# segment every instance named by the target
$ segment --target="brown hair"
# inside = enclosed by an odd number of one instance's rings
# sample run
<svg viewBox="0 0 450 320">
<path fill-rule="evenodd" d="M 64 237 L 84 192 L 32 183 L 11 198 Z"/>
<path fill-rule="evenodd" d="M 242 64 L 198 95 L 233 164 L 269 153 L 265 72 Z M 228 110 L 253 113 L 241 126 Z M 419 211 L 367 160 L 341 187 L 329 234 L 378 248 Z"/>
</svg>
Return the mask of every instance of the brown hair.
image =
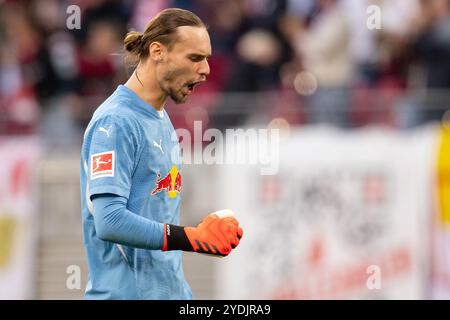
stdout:
<svg viewBox="0 0 450 320">
<path fill-rule="evenodd" d="M 143 34 L 135 31 L 128 32 L 124 40 L 124 47 L 126 51 L 126 61 L 133 66 L 136 66 L 141 59 L 145 59 L 149 53 L 149 47 L 151 43 L 157 41 L 169 47 L 170 49 L 175 39 L 174 35 L 177 27 L 188 26 L 206 27 L 205 25 L 199 17 L 193 13 L 187 10 L 176 8 L 169 8 L 163 10 L 150 21 Z"/>
</svg>

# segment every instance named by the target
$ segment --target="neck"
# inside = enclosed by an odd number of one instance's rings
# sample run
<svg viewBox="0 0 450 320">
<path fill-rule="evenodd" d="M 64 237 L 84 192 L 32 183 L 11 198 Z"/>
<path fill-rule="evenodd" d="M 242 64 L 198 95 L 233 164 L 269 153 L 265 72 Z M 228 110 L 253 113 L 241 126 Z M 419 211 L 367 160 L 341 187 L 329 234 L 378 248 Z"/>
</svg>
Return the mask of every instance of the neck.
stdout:
<svg viewBox="0 0 450 320">
<path fill-rule="evenodd" d="M 156 80 L 156 77 L 150 74 L 149 76 L 143 71 L 140 63 L 135 70 L 132 75 L 124 85 L 132 90 L 143 100 L 159 111 L 163 110 L 167 96 L 161 89 Z"/>
</svg>

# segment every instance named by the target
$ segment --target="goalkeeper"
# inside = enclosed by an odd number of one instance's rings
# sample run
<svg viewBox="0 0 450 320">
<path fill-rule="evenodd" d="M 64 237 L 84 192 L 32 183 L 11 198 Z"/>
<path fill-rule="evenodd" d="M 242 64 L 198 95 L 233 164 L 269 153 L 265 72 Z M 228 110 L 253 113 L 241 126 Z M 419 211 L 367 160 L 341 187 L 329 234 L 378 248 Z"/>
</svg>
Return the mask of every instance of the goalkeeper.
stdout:
<svg viewBox="0 0 450 320">
<path fill-rule="evenodd" d="M 84 244 L 86 250 L 89 273 L 85 299 L 192 299 L 192 292 L 184 277 L 182 266 L 182 251 L 191 251 L 218 256 L 226 256 L 238 245 L 243 232 L 230 210 L 208 214 L 196 228 L 179 226 L 180 195 L 182 184 L 180 148 L 176 134 L 164 106 L 168 96 L 176 103 L 183 103 L 199 83 L 205 81 L 210 71 L 207 59 L 211 54 L 211 47 L 208 33 L 202 21 L 192 12 L 180 9 L 165 9 L 152 19 L 143 34 L 133 31 L 128 33 L 124 41 L 124 46 L 130 58 L 136 61 L 135 70 L 125 85 L 119 85 L 115 92 L 96 110 L 85 132 L 81 154 L 81 170 L 80 177 Z"/>
</svg>

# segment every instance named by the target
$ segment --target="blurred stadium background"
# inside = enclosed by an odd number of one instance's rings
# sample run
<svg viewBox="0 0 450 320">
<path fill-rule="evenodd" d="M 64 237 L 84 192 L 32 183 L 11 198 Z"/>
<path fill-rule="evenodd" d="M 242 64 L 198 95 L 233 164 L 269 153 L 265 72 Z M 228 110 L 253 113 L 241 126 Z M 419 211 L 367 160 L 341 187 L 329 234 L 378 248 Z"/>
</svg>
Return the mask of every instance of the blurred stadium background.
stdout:
<svg viewBox="0 0 450 320">
<path fill-rule="evenodd" d="M 255 165 L 184 164 L 182 222 L 194 225 L 205 214 L 228 206 L 235 210 L 247 232 L 238 250 L 224 260 L 185 253 L 185 272 L 197 299 L 450 299 L 450 137 L 448 126 L 450 103 L 450 2 L 446 0 L 99 0 L 68 1 L 52 0 L 0 0 L 0 217 L 0 299 L 82 299 L 87 275 L 82 239 L 79 185 L 79 153 L 84 130 L 95 108 L 131 73 L 123 64 L 121 40 L 128 29 L 143 30 L 150 17 L 165 7 L 183 7 L 194 11 L 208 24 L 213 46 L 210 80 L 196 91 L 185 106 L 167 106 L 175 127 L 193 132 L 194 121 L 202 121 L 202 130 L 234 128 L 280 128 L 281 134 L 279 149 L 279 173 L 263 177 Z M 68 6 L 78 5 L 81 13 L 81 29 L 67 29 Z M 369 28 L 367 23 L 374 15 L 381 13 L 381 28 Z"/>
</svg>

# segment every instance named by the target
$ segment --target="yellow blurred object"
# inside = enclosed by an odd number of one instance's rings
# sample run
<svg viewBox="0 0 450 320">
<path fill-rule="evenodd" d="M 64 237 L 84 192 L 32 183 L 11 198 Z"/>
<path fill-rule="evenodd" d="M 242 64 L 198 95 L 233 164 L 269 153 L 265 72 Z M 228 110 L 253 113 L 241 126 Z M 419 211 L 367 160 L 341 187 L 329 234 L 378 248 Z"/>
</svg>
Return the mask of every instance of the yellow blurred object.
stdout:
<svg viewBox="0 0 450 320">
<path fill-rule="evenodd" d="M 440 216 L 441 220 L 444 225 L 450 225 L 450 127 L 444 126 L 441 130 L 438 158 L 437 171 L 437 182 L 438 196 Z"/>
<path fill-rule="evenodd" d="M 9 263 L 12 256 L 13 250 L 16 226 L 16 219 L 9 215 L 0 215 L 0 268 L 6 267 Z"/>
</svg>

